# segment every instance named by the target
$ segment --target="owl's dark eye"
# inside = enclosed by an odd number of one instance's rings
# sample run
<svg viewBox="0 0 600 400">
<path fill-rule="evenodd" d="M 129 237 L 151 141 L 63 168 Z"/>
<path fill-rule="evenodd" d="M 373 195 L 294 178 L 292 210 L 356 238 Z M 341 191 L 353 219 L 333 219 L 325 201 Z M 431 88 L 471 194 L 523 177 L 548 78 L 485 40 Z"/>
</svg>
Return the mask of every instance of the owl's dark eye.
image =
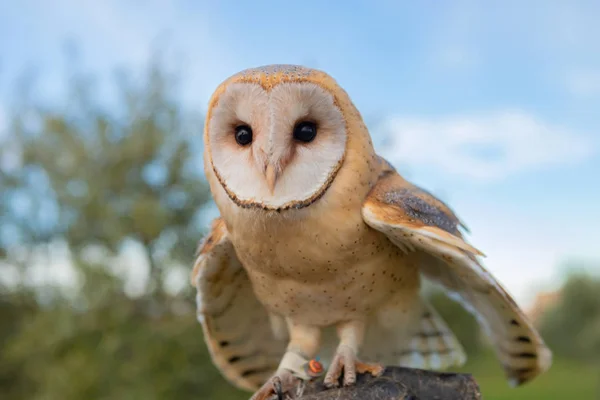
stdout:
<svg viewBox="0 0 600 400">
<path fill-rule="evenodd" d="M 303 121 L 295 125 L 293 133 L 294 139 L 307 143 L 312 141 L 316 137 L 317 131 L 317 127 L 315 123 L 307 121 Z"/>
<path fill-rule="evenodd" d="M 244 146 L 249 144 L 252 142 L 253 136 L 251 127 L 247 125 L 240 125 L 235 128 L 235 137 L 236 141 L 239 145 Z"/>
</svg>

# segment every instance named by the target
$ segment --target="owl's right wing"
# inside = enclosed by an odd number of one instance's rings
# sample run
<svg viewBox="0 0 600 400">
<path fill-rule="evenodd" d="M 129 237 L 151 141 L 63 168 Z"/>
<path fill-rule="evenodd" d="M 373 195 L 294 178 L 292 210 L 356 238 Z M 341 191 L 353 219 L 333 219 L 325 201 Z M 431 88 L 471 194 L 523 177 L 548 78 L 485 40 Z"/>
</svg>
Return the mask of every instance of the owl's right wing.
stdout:
<svg viewBox="0 0 600 400">
<path fill-rule="evenodd" d="M 287 328 L 280 317 L 270 315 L 256 297 L 248 276 L 237 256 L 222 218 L 218 218 L 213 221 L 210 232 L 200 244 L 196 261 L 191 276 L 192 284 L 197 288 L 197 317 L 202 326 L 205 340 L 213 362 L 227 379 L 238 388 L 253 391 L 257 389 L 276 371 L 279 362 L 285 351 L 287 334 Z"/>
<path fill-rule="evenodd" d="M 422 256 L 421 272 L 428 279 L 439 284 L 473 314 L 489 336 L 511 384 L 517 385 L 532 379 L 550 367 L 551 353 L 536 330 L 505 289 L 483 266 L 477 257 L 483 254 L 465 241 L 459 229 L 462 223 L 449 207 L 431 194 L 403 179 L 388 163 L 384 163 L 383 172 L 363 203 L 362 215 L 368 225 L 386 235 L 388 239 L 406 252 L 419 252 Z"/>
</svg>

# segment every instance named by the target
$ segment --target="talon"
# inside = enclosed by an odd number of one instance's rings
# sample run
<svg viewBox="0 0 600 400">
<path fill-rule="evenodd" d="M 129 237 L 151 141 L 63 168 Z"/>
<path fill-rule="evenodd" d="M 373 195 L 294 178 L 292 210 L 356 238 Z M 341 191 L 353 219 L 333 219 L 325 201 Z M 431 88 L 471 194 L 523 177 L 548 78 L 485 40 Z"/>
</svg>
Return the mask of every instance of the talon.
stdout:
<svg viewBox="0 0 600 400">
<path fill-rule="evenodd" d="M 278 400 L 284 400 L 284 396 L 287 394 L 291 394 L 298 384 L 299 379 L 287 370 L 280 370 L 267 381 L 258 391 L 254 393 L 250 400 L 268 400 L 276 395 Z"/>
<path fill-rule="evenodd" d="M 337 352 L 328 371 L 324 380 L 324 385 L 328 388 L 334 388 L 339 387 L 339 378 L 343 375 L 343 386 L 349 386 L 356 383 L 356 373 L 365 373 L 367 372 L 376 377 L 381 375 L 385 368 L 379 364 L 375 364 L 365 363 L 358 360 L 353 350 L 348 347 L 340 347 Z"/>
<path fill-rule="evenodd" d="M 283 393 L 281 380 L 278 376 L 274 376 L 276 377 L 273 377 L 273 387 L 276 394 L 278 400 L 283 400 Z"/>
<path fill-rule="evenodd" d="M 338 350 L 338 351 L 334 357 L 325 377 L 324 382 L 325 387 L 330 388 L 335 388 L 339 387 L 339 379 L 342 373 L 344 364 L 343 364 L 345 356 L 341 353 L 343 352 Z"/>
</svg>

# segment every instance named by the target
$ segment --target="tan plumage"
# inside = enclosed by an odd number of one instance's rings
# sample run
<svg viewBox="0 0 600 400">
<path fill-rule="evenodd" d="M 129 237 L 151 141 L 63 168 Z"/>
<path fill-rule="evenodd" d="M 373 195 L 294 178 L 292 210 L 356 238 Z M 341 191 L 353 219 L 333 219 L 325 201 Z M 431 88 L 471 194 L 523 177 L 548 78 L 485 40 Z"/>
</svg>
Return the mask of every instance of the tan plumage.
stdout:
<svg viewBox="0 0 600 400">
<path fill-rule="evenodd" d="M 334 387 L 343 370 L 344 384 L 353 384 L 356 371 L 382 372 L 378 364 L 364 364 L 359 358 L 383 364 L 439 369 L 462 364 L 466 358 L 461 346 L 440 317 L 419 295 L 421 276 L 441 284 L 475 314 L 493 342 L 510 382 L 517 384 L 531 379 L 549 367 L 552 354 L 505 290 L 484 270 L 477 258 L 483 254 L 465 241 L 459 230 L 462 224 L 447 206 L 432 195 L 404 180 L 387 162 L 375 154 L 367 128 L 345 91 L 326 73 L 297 66 L 268 66 L 241 72 L 225 81 L 210 100 L 205 129 L 205 172 L 221 215 L 200 247 L 192 279 L 198 291 L 198 313 L 213 360 L 226 377 L 237 386 L 254 391 L 266 382 L 252 399 L 266 399 L 274 391 L 268 377 L 275 373 L 282 381 L 285 390 L 293 388 L 296 377 L 307 378 L 302 362 L 319 354 L 329 367 L 325 383 Z"/>
</svg>

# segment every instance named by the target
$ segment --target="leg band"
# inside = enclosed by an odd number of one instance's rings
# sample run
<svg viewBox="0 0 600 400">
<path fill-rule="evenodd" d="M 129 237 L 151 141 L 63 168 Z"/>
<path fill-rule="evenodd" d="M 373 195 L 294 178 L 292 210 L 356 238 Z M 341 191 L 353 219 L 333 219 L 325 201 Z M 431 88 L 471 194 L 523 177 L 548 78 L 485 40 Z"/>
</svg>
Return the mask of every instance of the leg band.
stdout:
<svg viewBox="0 0 600 400">
<path fill-rule="evenodd" d="M 284 355 L 279 365 L 279 369 L 285 369 L 293 373 L 297 377 L 304 380 L 310 380 L 311 378 L 307 371 L 309 360 L 305 358 L 299 354 L 288 350 Z"/>
</svg>

